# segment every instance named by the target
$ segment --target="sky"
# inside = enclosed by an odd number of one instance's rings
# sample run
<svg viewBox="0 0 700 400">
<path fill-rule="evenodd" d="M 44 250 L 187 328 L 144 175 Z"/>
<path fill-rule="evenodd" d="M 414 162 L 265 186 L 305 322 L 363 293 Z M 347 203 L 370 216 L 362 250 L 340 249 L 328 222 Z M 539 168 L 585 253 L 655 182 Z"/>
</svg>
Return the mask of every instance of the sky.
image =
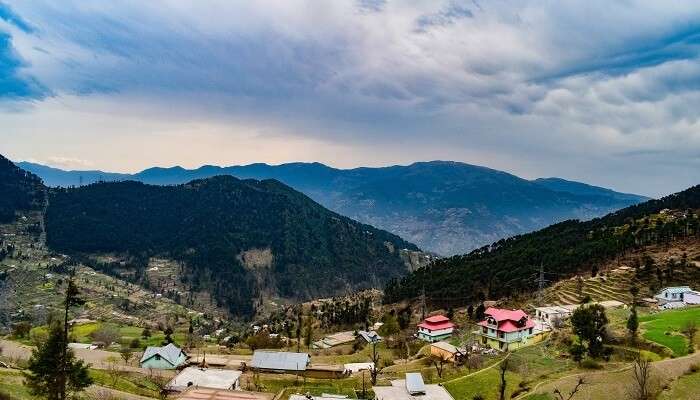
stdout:
<svg viewBox="0 0 700 400">
<path fill-rule="evenodd" d="M 625 0 L 554 1 L 542 0 L 399 1 L 383 0 L 250 1 L 214 0 L 84 1 L 0 0 L 0 153 L 12 159 L 38 162 L 66 169 L 96 169 L 132 173 L 152 166 L 230 165 L 263 162 L 317 161 L 341 168 L 388 165 L 440 159 L 459 161 L 501 169 L 526 178 L 557 176 L 651 196 L 661 196 L 700 183 L 700 5 L 695 1 L 662 2 Z"/>
</svg>

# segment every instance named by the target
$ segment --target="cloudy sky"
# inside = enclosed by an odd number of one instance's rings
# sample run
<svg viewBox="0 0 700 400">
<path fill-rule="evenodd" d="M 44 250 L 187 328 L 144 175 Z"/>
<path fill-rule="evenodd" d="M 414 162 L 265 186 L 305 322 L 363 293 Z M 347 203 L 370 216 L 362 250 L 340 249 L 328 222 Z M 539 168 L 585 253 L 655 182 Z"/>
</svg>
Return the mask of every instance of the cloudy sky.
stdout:
<svg viewBox="0 0 700 400">
<path fill-rule="evenodd" d="M 133 172 L 153 165 L 194 167 L 204 164 L 230 165 L 257 162 L 319 161 L 338 167 L 399 164 L 431 159 L 455 160 L 502 169 L 524 177 L 559 176 L 653 196 L 666 194 L 700 183 L 700 6 L 697 1 L 531 1 L 521 0 L 423 1 L 357 0 L 160 1 L 0 1 L 0 152 L 15 160 L 32 160 L 64 168 Z"/>
</svg>

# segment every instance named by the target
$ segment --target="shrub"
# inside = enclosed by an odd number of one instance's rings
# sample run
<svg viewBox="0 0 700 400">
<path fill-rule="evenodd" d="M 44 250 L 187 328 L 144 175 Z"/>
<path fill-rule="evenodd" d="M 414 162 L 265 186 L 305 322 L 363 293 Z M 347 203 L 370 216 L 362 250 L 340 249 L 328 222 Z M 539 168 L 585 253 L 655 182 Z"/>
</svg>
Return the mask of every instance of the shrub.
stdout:
<svg viewBox="0 0 700 400">
<path fill-rule="evenodd" d="M 700 371 L 700 363 L 696 363 L 689 366 L 687 373 L 688 374 L 696 373 Z"/>
<path fill-rule="evenodd" d="M 141 341 L 137 338 L 133 338 L 135 339 L 132 339 L 129 345 L 130 348 L 135 349 L 140 348 L 141 346 Z"/>
<path fill-rule="evenodd" d="M 602 369 L 602 365 L 592 359 L 587 359 L 583 361 L 582 360 L 581 366 L 586 369 Z"/>
</svg>

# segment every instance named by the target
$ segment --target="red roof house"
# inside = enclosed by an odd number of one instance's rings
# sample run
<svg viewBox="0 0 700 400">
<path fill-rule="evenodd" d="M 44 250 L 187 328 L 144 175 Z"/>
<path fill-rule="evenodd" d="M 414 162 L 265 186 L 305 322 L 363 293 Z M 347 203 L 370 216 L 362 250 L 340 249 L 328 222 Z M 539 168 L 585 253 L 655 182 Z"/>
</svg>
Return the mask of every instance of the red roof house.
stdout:
<svg viewBox="0 0 700 400">
<path fill-rule="evenodd" d="M 514 310 L 502 309 L 490 307 L 485 312 L 485 319 L 477 324 L 481 327 L 482 343 L 501 350 L 507 350 L 513 342 L 521 344 L 525 342 L 533 335 L 535 324 L 526 313 L 521 310 Z"/>
<path fill-rule="evenodd" d="M 440 315 L 436 315 L 427 318 L 418 325 L 418 332 L 417 336 L 421 339 L 430 342 L 435 342 L 443 340 L 451 336 L 455 326 L 446 316 Z"/>
</svg>

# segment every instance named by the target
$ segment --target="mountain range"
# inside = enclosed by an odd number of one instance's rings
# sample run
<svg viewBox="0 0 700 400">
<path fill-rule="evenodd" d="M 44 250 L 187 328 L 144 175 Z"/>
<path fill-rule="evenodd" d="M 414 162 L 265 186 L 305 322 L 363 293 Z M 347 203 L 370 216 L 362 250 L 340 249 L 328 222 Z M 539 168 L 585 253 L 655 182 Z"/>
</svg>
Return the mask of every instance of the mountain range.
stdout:
<svg viewBox="0 0 700 400">
<path fill-rule="evenodd" d="M 449 161 L 417 162 L 407 166 L 394 166 L 375 168 L 336 169 L 319 163 L 291 163 L 279 165 L 258 164 L 224 167 L 207 165 L 196 169 L 173 168 L 150 168 L 135 174 L 121 174 L 98 171 L 67 171 L 27 162 L 17 163 L 23 168 L 38 175 L 50 186 L 76 186 L 101 180 L 106 181 L 133 180 L 154 185 L 172 185 L 218 175 L 230 175 L 243 179 L 275 179 L 303 193 L 332 211 L 391 232 L 429 251 L 442 255 L 460 254 L 501 239 L 543 228 L 551 224 L 570 219 L 588 220 L 649 199 L 643 196 L 616 192 L 612 190 L 557 178 L 527 180 L 508 173 L 484 167 Z"/>
<path fill-rule="evenodd" d="M 673 244 L 686 251 L 696 248 L 700 235 L 700 184 L 658 200 L 649 200 L 588 221 L 565 221 L 537 231 L 501 240 L 466 254 L 440 259 L 411 273 L 398 281 L 391 282 L 385 289 L 385 301 L 394 302 L 416 298 L 424 293 L 436 307 L 455 307 L 484 300 L 531 295 L 541 276 L 545 277 L 544 283 L 561 280 L 577 275 L 597 277 L 599 266 L 616 261 L 619 268 L 619 258 L 635 252 L 640 256 L 630 267 L 638 281 L 652 282 L 652 291 L 656 291 L 665 285 L 683 284 L 688 285 L 690 281 L 677 280 L 674 270 L 690 273 L 684 278 L 692 278 L 693 282 L 700 281 L 700 259 L 688 259 L 685 252 L 680 257 L 663 259 L 665 272 L 652 262 L 646 251 L 653 246 L 665 248 Z M 605 281 L 607 276 L 600 276 L 600 281 Z"/>
<path fill-rule="evenodd" d="M 73 259 L 112 275 L 127 276 L 134 283 L 148 285 L 146 270 L 154 258 L 171 260 L 179 266 L 172 279 L 187 288 L 190 294 L 201 292 L 209 293 L 218 306 L 237 316 L 252 316 L 263 298 L 278 297 L 299 300 L 342 294 L 359 289 L 380 287 L 390 279 L 402 276 L 410 269 L 403 252 L 418 252 L 417 247 L 395 235 L 355 221 L 326 209 L 303 194 L 275 180 L 241 180 L 231 176 L 217 176 L 177 185 L 151 185 L 133 181 L 96 183 L 72 188 L 47 188 L 35 174 L 25 172 L 0 155 L 0 214 L 8 223 L 23 211 L 42 211 L 47 243 L 50 250 L 70 255 Z"/>
</svg>

